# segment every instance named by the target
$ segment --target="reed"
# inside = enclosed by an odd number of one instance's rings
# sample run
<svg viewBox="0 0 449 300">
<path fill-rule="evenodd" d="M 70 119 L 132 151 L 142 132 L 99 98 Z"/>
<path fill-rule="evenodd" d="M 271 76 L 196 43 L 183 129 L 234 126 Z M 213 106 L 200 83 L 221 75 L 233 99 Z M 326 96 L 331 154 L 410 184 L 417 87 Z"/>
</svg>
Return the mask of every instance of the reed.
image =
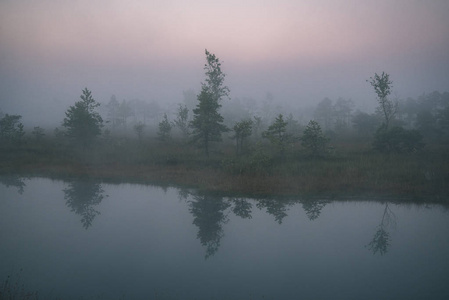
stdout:
<svg viewBox="0 0 449 300">
<path fill-rule="evenodd" d="M 430 148 L 419 153 L 403 154 L 384 154 L 371 151 L 369 146 L 361 144 L 349 144 L 337 145 L 334 151 L 325 157 L 309 157 L 298 148 L 292 149 L 284 158 L 277 157 L 263 146 L 255 147 L 241 156 L 236 156 L 231 143 L 222 143 L 220 148 L 212 149 L 209 158 L 192 145 L 176 141 L 165 143 L 154 141 L 139 142 L 135 140 L 123 138 L 102 141 L 88 149 L 78 149 L 51 139 L 39 144 L 29 143 L 14 147 L 0 146 L 0 174 L 22 174 L 26 176 L 65 177 L 90 176 L 109 182 L 133 182 L 185 186 L 210 191 L 250 195 L 283 195 L 322 194 L 328 195 L 369 193 L 415 197 L 430 197 L 442 199 L 449 195 L 449 155 L 445 147 Z"/>
</svg>

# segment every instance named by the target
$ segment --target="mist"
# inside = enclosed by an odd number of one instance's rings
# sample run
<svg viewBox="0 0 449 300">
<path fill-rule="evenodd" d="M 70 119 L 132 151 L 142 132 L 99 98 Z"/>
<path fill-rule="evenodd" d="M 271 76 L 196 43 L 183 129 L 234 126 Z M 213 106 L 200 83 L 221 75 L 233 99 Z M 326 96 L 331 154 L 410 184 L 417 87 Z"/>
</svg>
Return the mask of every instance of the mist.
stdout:
<svg viewBox="0 0 449 300">
<path fill-rule="evenodd" d="M 26 126 L 51 126 L 59 124 L 64 117 L 64 111 L 77 100 L 82 89 L 88 86 L 97 102 L 106 103 L 113 94 L 119 99 L 138 99 L 149 102 L 157 101 L 164 108 L 183 101 L 183 91 L 190 90 L 199 91 L 203 80 L 204 48 L 209 49 L 222 60 L 231 99 L 251 98 L 262 104 L 268 92 L 279 105 L 300 109 L 314 106 L 325 97 L 352 99 L 360 110 L 372 111 L 376 105 L 375 96 L 366 81 L 376 72 L 388 72 L 393 80 L 395 97 L 404 99 L 435 91 L 445 92 L 449 85 L 449 62 L 446 57 L 449 49 L 447 12 L 449 5 L 446 1 L 434 1 L 430 4 L 419 1 L 380 1 L 376 5 L 351 1 L 318 1 L 314 4 L 297 3 L 289 1 L 269 1 L 263 5 L 256 2 L 245 5 L 232 1 L 222 6 L 195 1 L 186 6 L 181 2 L 131 1 L 126 5 L 117 1 L 62 3 L 53 1 L 31 2 L 3 1 L 0 5 L 0 109 L 5 113 L 22 115 Z"/>
<path fill-rule="evenodd" d="M 449 0 L 377 0 L 243 0 L 212 1 L 200 0 L 74 0 L 0 0 L 0 265 L 0 299 L 282 299 L 412 299 L 416 298 L 449 299 L 449 84 Z"/>
</svg>

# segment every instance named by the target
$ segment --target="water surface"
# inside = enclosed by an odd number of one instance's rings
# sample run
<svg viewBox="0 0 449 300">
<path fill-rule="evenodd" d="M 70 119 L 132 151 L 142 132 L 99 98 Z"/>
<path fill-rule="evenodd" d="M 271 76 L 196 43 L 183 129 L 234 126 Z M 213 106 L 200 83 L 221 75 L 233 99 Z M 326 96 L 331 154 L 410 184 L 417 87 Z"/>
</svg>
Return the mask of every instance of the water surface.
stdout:
<svg viewBox="0 0 449 300">
<path fill-rule="evenodd" d="M 0 187 L 0 279 L 3 283 L 8 276 L 21 284 L 28 291 L 37 291 L 40 299 L 339 299 L 449 299 L 449 214 L 447 208 L 437 205 L 410 205 L 379 201 L 335 201 L 298 199 L 293 201 L 260 200 L 201 195 L 192 191 L 130 184 L 112 185 L 89 180 L 55 181 L 39 178 L 27 179 L 2 177 Z"/>
</svg>

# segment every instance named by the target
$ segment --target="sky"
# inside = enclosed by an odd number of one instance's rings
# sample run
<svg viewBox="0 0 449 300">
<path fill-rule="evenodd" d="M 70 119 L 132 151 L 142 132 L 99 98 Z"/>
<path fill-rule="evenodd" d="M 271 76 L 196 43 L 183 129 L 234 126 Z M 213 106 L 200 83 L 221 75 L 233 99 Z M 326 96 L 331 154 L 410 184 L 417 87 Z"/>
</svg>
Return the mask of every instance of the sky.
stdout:
<svg viewBox="0 0 449 300">
<path fill-rule="evenodd" d="M 380 0 L 374 1 L 352 0 L 228 0 L 224 1 L 180 0 L 0 0 L 0 111 L 38 121 L 58 118 L 59 114 L 79 99 L 82 89 L 88 87 L 97 101 L 107 103 L 113 94 L 119 99 L 137 99 L 167 103 L 179 103 L 183 101 L 182 91 L 192 89 L 198 92 L 204 79 L 205 48 L 221 60 L 231 98 L 251 97 L 262 102 L 269 92 L 276 101 L 289 103 L 296 106 L 313 105 L 325 98 L 350 98 L 362 107 L 375 107 L 375 95 L 367 80 L 376 73 L 387 72 L 393 82 L 393 94 L 399 98 L 416 97 L 424 93 L 449 91 L 449 0 Z"/>
</svg>

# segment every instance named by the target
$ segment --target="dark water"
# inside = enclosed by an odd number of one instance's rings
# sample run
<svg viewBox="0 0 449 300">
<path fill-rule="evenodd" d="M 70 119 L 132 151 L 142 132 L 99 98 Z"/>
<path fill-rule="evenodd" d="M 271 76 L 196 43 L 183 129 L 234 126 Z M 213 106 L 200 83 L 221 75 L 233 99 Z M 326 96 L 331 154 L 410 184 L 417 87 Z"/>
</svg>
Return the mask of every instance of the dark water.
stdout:
<svg viewBox="0 0 449 300">
<path fill-rule="evenodd" d="M 24 291 L 37 291 L 40 299 L 449 299 L 449 211 L 440 205 L 403 205 L 385 202 L 352 201 L 348 202 L 313 201 L 309 200 L 284 201 L 241 199 L 205 196 L 172 188 L 165 189 L 139 185 L 112 185 L 89 181 L 53 181 L 46 179 L 1 178 L 0 188 L 0 282 L 3 286 L 8 275 L 10 282 L 18 282 Z"/>
</svg>

